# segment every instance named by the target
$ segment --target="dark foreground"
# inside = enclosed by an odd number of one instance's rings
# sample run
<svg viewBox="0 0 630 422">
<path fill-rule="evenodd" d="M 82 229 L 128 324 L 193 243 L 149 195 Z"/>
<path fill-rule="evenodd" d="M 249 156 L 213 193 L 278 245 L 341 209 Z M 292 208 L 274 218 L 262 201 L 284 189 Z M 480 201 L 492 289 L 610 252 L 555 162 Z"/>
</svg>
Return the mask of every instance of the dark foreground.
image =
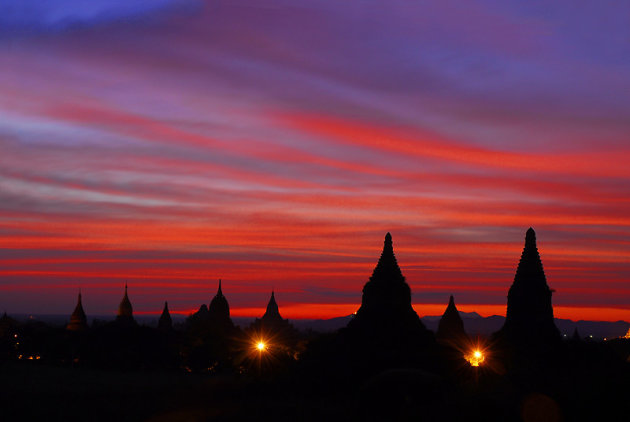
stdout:
<svg viewBox="0 0 630 422">
<path fill-rule="evenodd" d="M 592 344 L 592 353 L 571 354 L 565 367 L 544 373 L 532 368 L 523 368 L 517 372 L 503 373 L 501 368 L 460 366 L 434 372 L 419 368 L 393 368 L 354 377 L 341 369 L 339 378 L 316 363 L 316 373 L 299 365 L 272 373 L 246 374 L 195 374 L 179 370 L 125 371 L 81 367 L 55 366 L 38 362 L 4 362 L 0 368 L 0 404 L 3 421 L 230 421 L 253 420 L 295 421 L 364 420 L 466 421 L 563 421 L 622 420 L 630 393 L 630 364 L 606 361 L 607 349 L 628 350 L 628 342 L 619 341 L 617 345 Z"/>
</svg>

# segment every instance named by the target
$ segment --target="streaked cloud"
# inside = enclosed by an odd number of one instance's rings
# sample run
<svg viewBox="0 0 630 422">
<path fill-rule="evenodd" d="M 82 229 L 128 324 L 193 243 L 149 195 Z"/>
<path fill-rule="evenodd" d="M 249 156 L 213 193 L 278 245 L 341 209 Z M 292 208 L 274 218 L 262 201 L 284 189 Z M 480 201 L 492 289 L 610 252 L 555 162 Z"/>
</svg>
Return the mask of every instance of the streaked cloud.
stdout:
<svg viewBox="0 0 630 422">
<path fill-rule="evenodd" d="M 629 307 L 630 207 L 630 139 L 630 66 L 628 6 L 617 3 L 577 6 L 572 2 L 485 2 L 319 1 L 308 2 L 235 0 L 198 2 L 175 1 L 7 2 L 0 18 L 0 219 L 2 306 L 11 312 L 70 312 L 77 287 L 82 286 L 87 306 L 91 292 L 103 300 L 87 312 L 106 313 L 117 305 L 124 279 L 134 287 L 134 308 L 148 313 L 166 297 L 175 309 L 194 309 L 214 293 L 216 279 L 222 278 L 233 309 L 260 309 L 274 286 L 295 315 L 305 316 L 323 304 L 327 312 L 351 309 L 378 257 L 385 232 L 393 232 L 397 255 L 419 306 L 446 302 L 452 292 L 460 305 L 501 309 L 521 250 L 525 229 L 535 226 L 555 303 L 565 310 Z"/>
</svg>

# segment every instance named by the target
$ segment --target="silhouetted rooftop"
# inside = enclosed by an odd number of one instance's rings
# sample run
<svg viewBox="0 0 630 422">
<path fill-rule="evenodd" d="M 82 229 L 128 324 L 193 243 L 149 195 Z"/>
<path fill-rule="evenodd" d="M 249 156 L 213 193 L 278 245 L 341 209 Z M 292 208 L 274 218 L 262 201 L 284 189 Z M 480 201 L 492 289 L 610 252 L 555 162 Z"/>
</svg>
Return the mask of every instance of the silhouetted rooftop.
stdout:
<svg viewBox="0 0 630 422">
<path fill-rule="evenodd" d="M 123 321 L 127 320 L 129 321 L 133 321 L 133 308 L 128 296 L 128 288 L 126 283 L 125 285 L 125 289 L 123 298 L 119 306 L 117 317 L 117 321 Z"/>
<path fill-rule="evenodd" d="M 551 298 L 552 292 L 547 283 L 541 259 L 536 244 L 536 235 L 531 226 L 526 233 L 524 248 L 517 268 L 513 283 L 508 292 L 508 302 L 506 320 L 501 332 L 512 340 L 513 342 L 530 346 L 540 343 L 551 343 L 560 339 L 560 334 L 554 323 L 553 311 Z"/>
<path fill-rule="evenodd" d="M 78 297 L 78 301 L 76 306 L 70 318 L 70 321 L 65 329 L 72 331 L 82 331 L 88 328 L 87 323 L 87 319 L 86 315 L 82 306 L 82 296 L 79 291 Z"/>
<path fill-rule="evenodd" d="M 230 319 L 230 311 L 228 302 L 222 292 L 221 280 L 219 280 L 219 284 L 217 293 L 211 301 L 208 309 L 209 317 L 213 322 L 218 323 L 227 323 Z"/>
<path fill-rule="evenodd" d="M 369 280 L 364 286 L 361 306 L 348 326 L 348 330 L 361 332 L 367 335 L 375 335 L 392 336 L 403 339 L 407 336 L 423 336 L 428 333 L 412 306 L 411 301 L 411 291 L 404 277 L 394 254 L 392 236 L 388 232 L 385 237 L 383 249 L 378 262 Z"/>
<path fill-rule="evenodd" d="M 163 330 L 170 330 L 172 327 L 172 320 L 168 307 L 168 302 L 165 302 L 162 314 L 161 315 L 158 322 L 158 329 Z"/>
<path fill-rule="evenodd" d="M 437 333 L 437 338 L 452 341 L 460 341 L 467 338 L 463 321 L 456 307 L 453 296 L 451 294 L 448 305 L 442 317 L 439 322 Z"/>
</svg>

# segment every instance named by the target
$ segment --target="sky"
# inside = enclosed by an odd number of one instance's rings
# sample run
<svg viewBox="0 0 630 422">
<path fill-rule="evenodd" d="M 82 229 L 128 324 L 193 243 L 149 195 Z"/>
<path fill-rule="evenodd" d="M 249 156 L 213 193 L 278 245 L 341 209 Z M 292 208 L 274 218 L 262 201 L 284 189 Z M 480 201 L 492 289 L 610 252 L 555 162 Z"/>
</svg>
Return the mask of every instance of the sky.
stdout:
<svg viewBox="0 0 630 422">
<path fill-rule="evenodd" d="M 0 3 L 0 312 L 44 314 L 71 314 L 80 288 L 87 315 L 114 315 L 127 282 L 135 313 L 159 313 L 166 299 L 172 312 L 189 313 L 213 298 L 220 278 L 234 316 L 261 316 L 273 288 L 284 318 L 326 318 L 350 314 L 360 306 L 362 288 L 378 260 L 386 232 L 391 232 L 398 261 L 413 293 L 413 304 L 419 315 L 440 315 L 452 293 L 460 310 L 488 315 L 505 313 L 506 299 L 529 226 L 534 227 L 557 318 L 630 320 L 630 2 L 521 1 L 283 0 L 92 0 L 6 0 Z"/>
</svg>

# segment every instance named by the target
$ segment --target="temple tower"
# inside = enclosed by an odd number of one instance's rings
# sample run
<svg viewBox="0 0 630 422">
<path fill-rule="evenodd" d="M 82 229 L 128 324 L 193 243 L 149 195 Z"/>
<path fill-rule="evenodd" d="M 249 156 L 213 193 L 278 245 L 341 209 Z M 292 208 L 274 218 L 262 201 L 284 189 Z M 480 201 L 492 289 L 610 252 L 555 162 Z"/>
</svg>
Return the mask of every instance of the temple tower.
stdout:
<svg viewBox="0 0 630 422">
<path fill-rule="evenodd" d="M 126 322 L 135 323 L 133 316 L 133 310 L 132 305 L 128 297 L 128 288 L 125 282 L 125 289 L 124 296 L 119 306 L 116 321 L 119 322 Z"/>
<path fill-rule="evenodd" d="M 449 343 L 453 343 L 457 344 L 467 339 L 468 337 L 465 331 L 463 321 L 455 305 L 453 296 L 451 294 L 448 305 L 441 319 L 440 319 L 436 336 L 438 340 Z"/>
<path fill-rule="evenodd" d="M 217 293 L 210 303 L 210 305 L 208 308 L 208 317 L 212 324 L 219 325 L 232 325 L 232 322 L 230 318 L 230 313 L 228 301 L 222 292 L 221 280 L 219 280 L 219 284 Z"/>
<path fill-rule="evenodd" d="M 278 305 L 275 299 L 275 292 L 272 291 L 270 299 L 267 305 L 266 310 L 263 316 L 255 320 L 250 327 L 257 335 L 271 335 L 278 341 L 286 345 L 293 344 L 293 342 L 297 333 L 292 324 L 290 324 L 288 320 L 283 318 L 280 314 Z"/>
<path fill-rule="evenodd" d="M 548 287 L 541 260 L 536 243 L 536 236 L 534 230 L 530 227 L 526 233 L 525 244 L 513 283 L 508 292 L 508 301 L 506 319 L 501 333 L 512 342 L 530 346 L 534 346 L 539 343 L 552 343 L 560 340 L 560 333 L 555 325 L 551 298 L 552 290 Z"/>
<path fill-rule="evenodd" d="M 82 296 L 80 291 L 78 297 L 78 301 L 76 306 L 70 318 L 70 322 L 66 325 L 66 330 L 73 331 L 83 331 L 88 328 L 86 315 L 82 306 Z"/>
<path fill-rule="evenodd" d="M 367 335 L 382 335 L 387 337 L 426 336 L 429 332 L 424 326 L 411 304 L 411 290 L 404 277 L 394 255 L 392 237 L 388 232 L 385 237 L 383 249 L 379 260 L 369 280 L 363 288 L 362 303 L 355 316 L 348 325 L 349 330 L 362 332 Z"/>
<path fill-rule="evenodd" d="M 172 328 L 172 320 L 168 307 L 168 302 L 165 301 L 163 311 L 159 319 L 158 324 L 158 329 L 162 331 L 170 331 Z"/>
<path fill-rule="evenodd" d="M 260 320 L 263 326 L 268 327 L 282 327 L 288 325 L 288 320 L 282 318 L 279 312 L 279 308 L 275 299 L 275 295 L 274 291 L 272 291 L 270 299 L 267 305 L 266 310 L 264 314 Z"/>
</svg>

